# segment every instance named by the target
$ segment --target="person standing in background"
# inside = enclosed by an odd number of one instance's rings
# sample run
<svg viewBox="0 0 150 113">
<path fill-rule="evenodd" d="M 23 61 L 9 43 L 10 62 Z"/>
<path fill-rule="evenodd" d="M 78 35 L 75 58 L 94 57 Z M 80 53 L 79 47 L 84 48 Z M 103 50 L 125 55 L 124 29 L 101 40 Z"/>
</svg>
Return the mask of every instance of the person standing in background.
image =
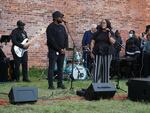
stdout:
<svg viewBox="0 0 150 113">
<path fill-rule="evenodd" d="M 92 67 L 91 64 L 92 64 L 92 60 L 90 56 L 90 52 L 89 49 L 90 51 L 90 46 L 91 40 L 93 36 L 93 34 L 98 30 L 96 29 L 97 25 L 96 24 L 92 24 L 91 27 L 91 29 L 87 31 L 86 30 L 82 39 L 82 44 L 83 58 L 83 64 L 86 69 L 89 69 L 87 70 L 91 73 L 92 68 L 91 70 Z"/>
<path fill-rule="evenodd" d="M 112 57 L 116 60 L 119 60 L 120 56 L 121 47 L 122 43 L 122 38 L 118 29 L 117 31 L 116 29 L 115 34 L 115 40 L 118 42 L 114 44 L 114 57 Z"/>
</svg>

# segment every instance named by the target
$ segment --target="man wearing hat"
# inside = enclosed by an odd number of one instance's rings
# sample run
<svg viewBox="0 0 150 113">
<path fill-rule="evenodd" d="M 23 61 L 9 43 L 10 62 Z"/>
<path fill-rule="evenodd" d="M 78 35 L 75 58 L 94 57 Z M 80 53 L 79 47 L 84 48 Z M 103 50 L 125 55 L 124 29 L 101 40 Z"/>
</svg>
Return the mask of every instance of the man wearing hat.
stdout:
<svg viewBox="0 0 150 113">
<path fill-rule="evenodd" d="M 22 70 L 23 78 L 22 80 L 26 82 L 30 82 L 29 78 L 28 77 L 28 55 L 27 51 L 25 51 L 22 57 L 18 57 L 14 49 L 14 46 L 16 46 L 22 49 L 27 49 L 29 47 L 29 43 L 22 44 L 23 41 L 27 38 L 28 38 L 26 31 L 24 29 L 25 23 L 24 23 L 20 20 L 18 20 L 17 23 L 17 28 L 14 29 L 11 34 L 12 43 L 12 47 L 11 50 L 14 60 L 15 67 L 14 72 L 15 72 L 14 75 L 15 76 L 14 79 L 18 82 L 20 79 L 20 72 L 19 68 L 21 63 L 22 65 Z"/>
<path fill-rule="evenodd" d="M 65 28 L 62 24 L 62 22 L 64 22 L 63 18 L 64 16 L 60 11 L 56 11 L 52 14 L 53 22 L 48 25 L 46 32 L 47 38 L 48 54 L 49 61 L 48 74 L 48 89 L 54 89 L 53 81 L 54 73 L 55 64 L 57 64 L 57 76 L 58 74 L 57 88 L 65 89 L 65 87 L 63 83 L 63 66 L 65 55 L 65 49 L 68 48 L 68 36 L 66 32 Z"/>
</svg>

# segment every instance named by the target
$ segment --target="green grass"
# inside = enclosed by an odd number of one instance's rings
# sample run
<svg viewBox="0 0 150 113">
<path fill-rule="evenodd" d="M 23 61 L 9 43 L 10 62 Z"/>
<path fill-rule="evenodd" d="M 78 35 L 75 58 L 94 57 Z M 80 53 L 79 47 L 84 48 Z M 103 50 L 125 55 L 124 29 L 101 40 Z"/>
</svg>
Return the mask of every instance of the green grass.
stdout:
<svg viewBox="0 0 150 113">
<path fill-rule="evenodd" d="M 82 88 L 86 88 L 91 84 L 91 80 L 79 81 L 74 81 L 73 84 L 73 90 L 70 90 L 70 81 L 65 81 L 65 86 L 68 88 L 64 90 L 58 89 L 52 90 L 48 90 L 48 84 L 46 79 L 43 79 L 47 76 L 45 76 L 46 70 L 41 70 L 34 68 L 33 67 L 30 71 L 30 79 L 33 81 L 30 83 L 22 82 L 16 83 L 18 82 L 11 82 L 0 84 L 0 99 L 3 99 L 8 101 L 9 99 L 7 94 L 8 94 L 12 86 L 34 86 L 38 88 L 38 98 L 39 96 L 38 102 L 37 102 L 33 104 L 28 103 L 19 105 L 13 105 L 9 103 L 6 105 L 0 105 L 0 113 L 149 113 L 150 111 L 150 105 L 149 103 L 141 102 L 134 102 L 130 100 L 126 99 L 125 100 L 111 99 L 103 99 L 95 101 L 88 101 L 84 99 L 77 98 L 76 94 L 76 90 L 80 90 Z M 120 87 L 125 90 L 127 91 L 127 87 L 126 84 L 127 80 L 121 80 L 120 83 Z M 116 91 L 116 95 L 121 95 L 128 94 L 120 90 Z M 116 84 L 115 80 L 110 81 L 115 85 Z M 56 87 L 56 83 L 55 81 L 55 85 Z"/>
</svg>

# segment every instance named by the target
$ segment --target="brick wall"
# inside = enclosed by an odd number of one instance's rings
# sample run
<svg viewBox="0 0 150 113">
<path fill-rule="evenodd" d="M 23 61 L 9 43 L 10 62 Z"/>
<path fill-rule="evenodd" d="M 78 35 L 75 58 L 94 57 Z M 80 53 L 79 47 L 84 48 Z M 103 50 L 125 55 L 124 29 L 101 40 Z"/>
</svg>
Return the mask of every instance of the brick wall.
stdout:
<svg viewBox="0 0 150 113">
<path fill-rule="evenodd" d="M 150 20 L 150 4 L 149 0 L 0 0 L 0 34 L 10 34 L 11 30 L 16 27 L 16 21 L 22 19 L 26 24 L 26 30 L 30 38 L 31 37 L 36 38 L 33 44 L 29 49 L 29 66 L 47 66 L 47 48 L 45 44 L 45 30 L 48 25 L 52 20 L 51 13 L 56 10 L 60 10 L 65 14 L 65 18 L 68 22 L 68 26 L 71 34 L 77 46 L 80 47 L 82 38 L 84 32 L 89 29 L 91 24 L 94 23 L 98 24 L 104 18 L 110 19 L 112 23 L 113 28 L 114 32 L 117 29 L 121 30 L 121 34 L 125 42 L 128 34 L 129 29 L 134 29 L 138 35 L 145 30 L 145 25 L 149 24 Z M 12 58 L 10 51 L 11 42 L 3 47 L 3 49 L 8 57 Z M 71 39 L 69 37 L 70 48 L 72 44 Z"/>
</svg>

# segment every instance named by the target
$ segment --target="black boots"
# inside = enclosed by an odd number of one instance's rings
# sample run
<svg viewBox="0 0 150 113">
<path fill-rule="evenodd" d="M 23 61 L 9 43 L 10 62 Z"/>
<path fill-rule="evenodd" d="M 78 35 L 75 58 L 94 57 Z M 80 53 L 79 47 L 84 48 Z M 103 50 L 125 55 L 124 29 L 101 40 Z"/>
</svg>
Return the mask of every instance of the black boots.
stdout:
<svg viewBox="0 0 150 113">
<path fill-rule="evenodd" d="M 66 89 L 66 88 L 63 84 L 58 82 L 57 84 L 57 88 L 62 89 Z M 52 85 L 51 84 L 48 88 L 48 89 L 52 89 L 52 90 L 56 88 Z"/>
<path fill-rule="evenodd" d="M 63 81 L 60 82 L 59 80 L 57 83 L 57 88 L 63 89 L 67 89 L 66 88 L 62 82 Z"/>
</svg>

